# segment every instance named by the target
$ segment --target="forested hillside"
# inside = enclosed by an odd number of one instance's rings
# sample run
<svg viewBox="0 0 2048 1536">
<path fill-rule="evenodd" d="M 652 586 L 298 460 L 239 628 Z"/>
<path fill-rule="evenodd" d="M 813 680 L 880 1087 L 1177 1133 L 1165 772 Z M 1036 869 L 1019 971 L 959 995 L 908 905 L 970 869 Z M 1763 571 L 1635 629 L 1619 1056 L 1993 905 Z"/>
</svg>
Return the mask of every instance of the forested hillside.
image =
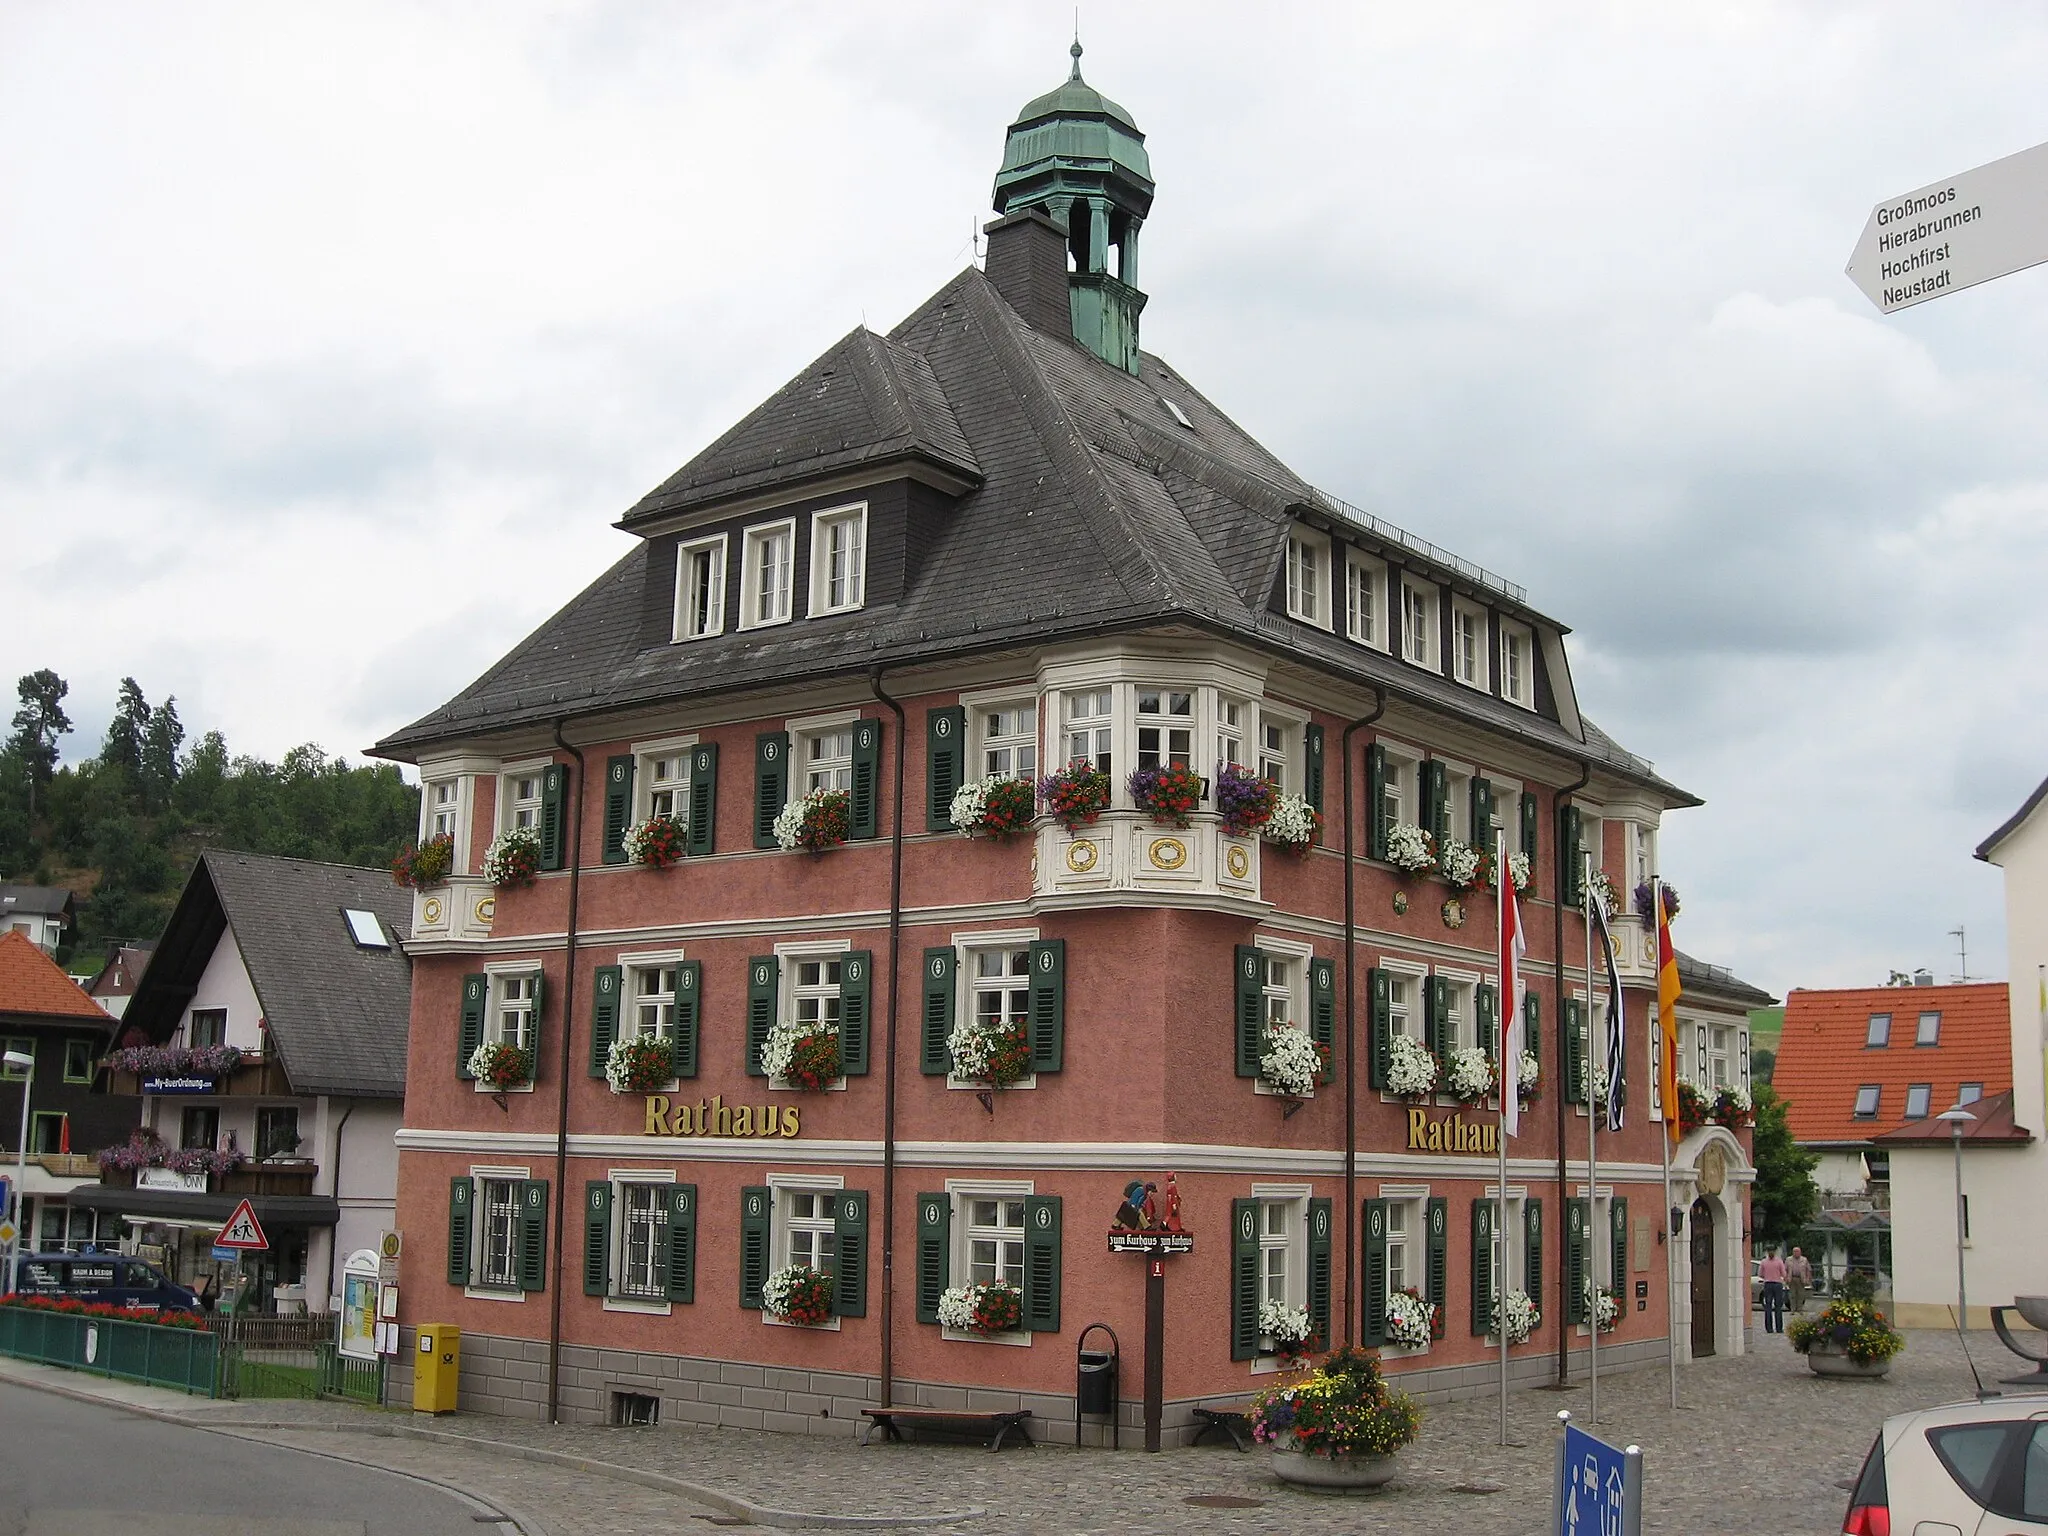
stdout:
<svg viewBox="0 0 2048 1536">
<path fill-rule="evenodd" d="M 65 760 L 64 739 L 73 729 L 63 707 L 69 686 L 50 669 L 20 677 L 11 733 L 0 747 L 0 881 L 69 887 L 79 898 L 79 924 L 62 958 L 78 971 L 95 967 L 106 940 L 156 937 L 199 853 L 211 847 L 374 866 L 386 864 L 416 830 L 419 796 L 392 765 L 354 766 L 310 743 L 294 748 L 278 763 L 231 754 L 220 732 L 208 729 L 188 748 L 174 697 L 152 707 L 134 678 L 123 679 L 107 736 L 95 756 Z"/>
</svg>

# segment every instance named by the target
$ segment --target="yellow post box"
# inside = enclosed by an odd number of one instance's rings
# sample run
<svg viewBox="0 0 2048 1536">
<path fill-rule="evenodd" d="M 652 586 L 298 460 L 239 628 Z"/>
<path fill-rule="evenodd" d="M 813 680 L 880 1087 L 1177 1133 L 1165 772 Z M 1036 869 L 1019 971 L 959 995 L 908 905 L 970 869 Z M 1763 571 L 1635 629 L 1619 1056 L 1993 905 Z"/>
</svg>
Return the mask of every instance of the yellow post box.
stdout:
<svg viewBox="0 0 2048 1536">
<path fill-rule="evenodd" d="M 417 1328 L 413 1405 L 415 1412 L 450 1413 L 458 1410 L 460 1358 L 460 1329 L 455 1325 L 423 1323 Z"/>
</svg>

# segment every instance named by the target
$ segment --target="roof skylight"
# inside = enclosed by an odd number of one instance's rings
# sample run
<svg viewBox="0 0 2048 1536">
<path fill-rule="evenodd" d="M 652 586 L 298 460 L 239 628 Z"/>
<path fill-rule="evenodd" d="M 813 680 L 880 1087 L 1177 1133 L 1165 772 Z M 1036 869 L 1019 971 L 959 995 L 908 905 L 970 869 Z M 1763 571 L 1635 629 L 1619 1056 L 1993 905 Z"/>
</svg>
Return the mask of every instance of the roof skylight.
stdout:
<svg viewBox="0 0 2048 1536">
<path fill-rule="evenodd" d="M 343 909 L 343 914 L 348 924 L 353 940 L 359 948 L 374 949 L 389 949 L 391 944 L 375 914 L 361 909 Z"/>
</svg>

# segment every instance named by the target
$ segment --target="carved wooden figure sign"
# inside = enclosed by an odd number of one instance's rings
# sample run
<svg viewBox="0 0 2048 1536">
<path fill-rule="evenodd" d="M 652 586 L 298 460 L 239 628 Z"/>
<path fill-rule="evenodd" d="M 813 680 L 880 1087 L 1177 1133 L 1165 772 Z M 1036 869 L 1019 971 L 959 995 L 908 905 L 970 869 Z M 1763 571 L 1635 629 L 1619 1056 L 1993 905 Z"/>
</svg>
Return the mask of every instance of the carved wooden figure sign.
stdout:
<svg viewBox="0 0 2048 1536">
<path fill-rule="evenodd" d="M 1194 1235 L 1182 1226 L 1180 1196 L 1175 1175 L 1170 1173 L 1165 1177 L 1163 1209 L 1158 1184 L 1133 1178 L 1127 1185 L 1107 1237 L 1109 1253 L 1138 1253 L 1155 1260 L 1194 1252 Z"/>
</svg>

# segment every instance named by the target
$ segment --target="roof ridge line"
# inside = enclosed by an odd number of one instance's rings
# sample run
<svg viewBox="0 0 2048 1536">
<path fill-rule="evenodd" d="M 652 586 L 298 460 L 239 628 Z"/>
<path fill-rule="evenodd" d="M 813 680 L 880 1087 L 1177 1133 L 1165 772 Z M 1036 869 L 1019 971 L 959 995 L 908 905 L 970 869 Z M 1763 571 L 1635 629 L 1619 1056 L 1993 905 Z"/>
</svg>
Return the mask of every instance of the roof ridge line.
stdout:
<svg viewBox="0 0 2048 1536">
<path fill-rule="evenodd" d="M 898 434 L 915 441 L 920 437 L 919 425 L 909 404 L 886 339 L 863 324 L 859 330 L 867 350 L 871 366 L 880 373 L 889 403 L 894 409 L 898 423 Z"/>
</svg>

